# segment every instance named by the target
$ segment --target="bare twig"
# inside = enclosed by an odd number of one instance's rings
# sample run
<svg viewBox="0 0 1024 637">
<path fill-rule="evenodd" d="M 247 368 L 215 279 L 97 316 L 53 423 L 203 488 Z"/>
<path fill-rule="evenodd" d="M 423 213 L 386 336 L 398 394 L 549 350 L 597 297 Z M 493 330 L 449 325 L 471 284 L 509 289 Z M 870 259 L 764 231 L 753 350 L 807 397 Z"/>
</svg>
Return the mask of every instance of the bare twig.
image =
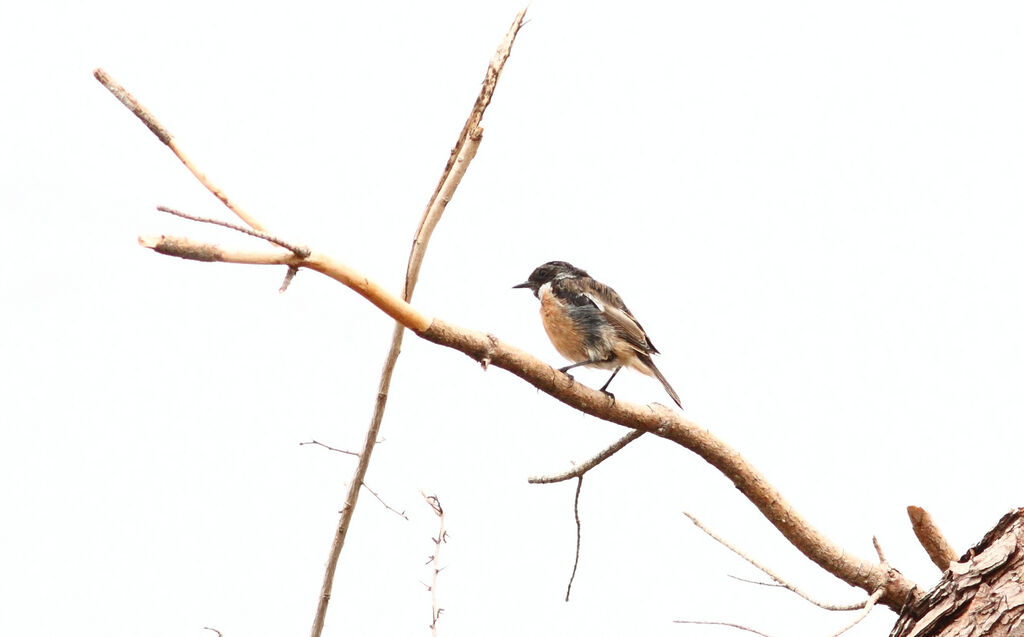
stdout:
<svg viewBox="0 0 1024 637">
<path fill-rule="evenodd" d="M 579 514 L 579 500 L 581 491 L 583 475 L 577 477 L 578 481 L 574 499 L 574 515 L 577 533 L 576 549 L 574 563 L 570 579 L 568 583 L 565 600 L 568 603 L 572 586 L 579 562 L 581 542 L 581 522 Z"/>
<path fill-rule="evenodd" d="M 452 152 L 434 193 L 427 206 L 415 237 L 408 262 L 406 280 L 402 301 L 407 305 L 411 300 L 429 238 L 461 180 L 480 143 L 482 133 L 479 124 L 525 16 L 526 8 L 517 15 L 490 64 L 480 94 Z M 311 637 L 319 637 L 322 631 L 336 567 L 358 499 L 359 487 L 363 482 L 380 428 L 389 392 L 390 382 L 408 323 L 393 315 L 396 321 L 391 343 L 380 378 L 374 411 L 364 441 L 359 463 L 354 472 L 332 545 L 311 633 Z"/>
<path fill-rule="evenodd" d="M 93 76 L 152 131 L 161 142 L 168 146 L 178 158 L 195 177 L 206 188 L 237 216 L 250 227 L 258 231 L 266 230 L 260 223 L 237 204 L 229 199 L 226 194 L 201 172 L 179 146 L 171 133 L 144 107 L 122 86 L 117 83 L 102 68 L 96 68 Z"/>
<path fill-rule="evenodd" d="M 575 477 L 579 477 L 617 452 L 631 442 L 642 436 L 645 432 L 641 430 L 633 430 L 588 460 L 561 474 L 531 476 L 527 481 L 532 484 L 548 484 L 568 480 Z"/>
<path fill-rule="evenodd" d="M 712 621 L 680 620 L 675 620 L 674 623 L 684 624 L 705 625 L 711 625 L 729 627 L 749 632 L 764 637 L 771 637 L 770 635 L 749 627 L 738 624 L 726 622 Z"/>
<path fill-rule="evenodd" d="M 214 628 L 208 627 L 203 627 L 204 630 L 209 630 L 216 633 L 218 637 L 223 637 L 222 632 Z"/>
<path fill-rule="evenodd" d="M 263 231 L 250 229 L 240 225 L 211 218 L 195 216 L 178 210 L 163 206 L 157 206 L 157 210 L 163 212 L 189 220 L 223 227 L 264 240 L 287 249 L 300 258 L 305 258 L 309 256 L 310 250 L 303 246 L 296 246 L 292 244 Z"/>
<path fill-rule="evenodd" d="M 406 515 L 404 511 L 399 511 L 388 505 L 376 491 L 371 488 L 364 482 L 363 487 L 369 491 L 386 509 L 391 511 L 396 514 L 408 521 L 409 519 Z"/>
<path fill-rule="evenodd" d="M 316 440 L 312 440 L 307 442 L 300 442 L 299 444 L 300 446 L 311 445 L 316 445 L 324 448 L 331 451 L 343 454 L 350 455 L 358 457 L 360 453 L 342 449 L 335 448 L 331 446 L 327 445 Z"/>
<path fill-rule="evenodd" d="M 880 564 L 884 567 L 888 567 L 888 562 L 885 556 L 882 548 L 876 536 L 872 536 L 872 542 L 873 546 L 879 559 Z"/>
<path fill-rule="evenodd" d="M 845 611 L 861 609 L 865 606 L 865 602 L 841 605 L 824 602 L 815 599 L 798 587 L 790 583 L 762 564 L 714 532 L 693 515 L 687 512 L 683 512 L 691 521 L 697 527 L 709 536 L 766 574 L 782 587 L 791 591 L 811 603 L 823 609 L 835 611 Z"/>
<path fill-rule="evenodd" d="M 873 609 L 879 599 L 886 590 L 880 587 L 867 599 L 862 610 L 855 617 L 850 623 L 835 633 L 829 637 L 838 637 L 852 628 L 862 621 Z"/>
<path fill-rule="evenodd" d="M 441 550 L 441 545 L 447 541 L 447 533 L 445 527 L 444 511 L 436 495 L 427 495 L 420 491 L 439 519 L 439 527 L 438 536 L 433 539 L 435 546 L 434 551 L 427 563 L 432 565 L 432 576 L 429 588 L 432 600 L 432 621 L 430 626 L 433 637 L 437 637 L 437 622 L 443 610 L 438 604 L 437 587 L 438 576 L 441 569 L 439 561 Z"/>
<path fill-rule="evenodd" d="M 408 521 L 409 519 L 404 511 L 399 511 L 391 506 L 373 489 L 367 484 L 363 482 L 362 486 L 368 491 L 388 510 Z M 316 445 L 324 448 L 330 451 L 352 456 L 359 457 L 360 453 L 347 450 L 335 448 L 315 440 L 305 442 L 301 442 L 299 446 L 310 445 Z"/>
<path fill-rule="evenodd" d="M 957 561 L 958 556 L 954 549 L 936 525 L 931 515 L 921 507 L 913 506 L 908 506 L 907 511 L 915 534 L 931 560 L 942 572 L 946 571 L 949 567 L 950 562 Z"/>
<path fill-rule="evenodd" d="M 726 574 L 727 577 L 742 582 L 767 587 L 782 588 L 786 588 L 786 587 L 776 582 L 766 582 L 742 577 L 730 574 Z"/>
</svg>

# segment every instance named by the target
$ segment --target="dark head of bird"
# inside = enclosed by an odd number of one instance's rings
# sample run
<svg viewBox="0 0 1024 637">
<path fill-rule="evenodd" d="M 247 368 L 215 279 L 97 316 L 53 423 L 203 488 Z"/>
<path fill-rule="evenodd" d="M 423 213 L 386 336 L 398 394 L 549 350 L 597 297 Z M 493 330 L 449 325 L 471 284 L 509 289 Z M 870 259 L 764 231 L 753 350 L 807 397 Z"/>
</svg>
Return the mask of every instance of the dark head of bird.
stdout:
<svg viewBox="0 0 1024 637">
<path fill-rule="evenodd" d="M 513 286 L 513 288 L 529 288 L 537 297 L 539 289 L 545 284 L 559 279 L 568 278 L 590 277 L 585 271 L 563 261 L 550 261 L 534 269 L 526 282 Z"/>
</svg>

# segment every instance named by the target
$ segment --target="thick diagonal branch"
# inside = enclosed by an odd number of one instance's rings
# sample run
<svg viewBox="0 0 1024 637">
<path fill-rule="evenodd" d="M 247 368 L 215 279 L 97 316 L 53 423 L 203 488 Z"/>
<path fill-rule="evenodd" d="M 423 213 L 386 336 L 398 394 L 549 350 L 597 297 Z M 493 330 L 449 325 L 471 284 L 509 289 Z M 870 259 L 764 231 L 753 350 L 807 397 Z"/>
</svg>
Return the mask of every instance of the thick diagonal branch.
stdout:
<svg viewBox="0 0 1024 637">
<path fill-rule="evenodd" d="M 843 581 L 871 593 L 884 587 L 880 602 L 898 611 L 911 593 L 915 584 L 897 571 L 854 556 L 835 544 L 807 522 L 758 471 L 730 446 L 696 423 L 677 412 L 657 404 L 640 405 L 621 400 L 611 403 L 603 393 L 579 383 L 523 350 L 504 343 L 492 335 L 460 327 L 422 313 L 350 267 L 314 251 L 308 259 L 301 259 L 286 250 L 236 253 L 211 245 L 164 237 L 139 240 L 145 245 L 159 251 L 164 242 L 186 244 L 209 260 L 243 263 L 281 263 L 314 269 L 351 287 L 386 313 L 425 340 L 457 350 L 480 362 L 485 361 L 510 372 L 567 405 L 592 416 L 637 430 L 649 432 L 678 444 L 694 452 L 725 475 L 795 547 L 827 571 Z"/>
<path fill-rule="evenodd" d="M 488 357 L 491 365 L 507 370 L 569 406 L 596 417 L 628 427 L 649 432 L 674 442 L 694 452 L 725 475 L 795 547 L 827 571 L 847 583 L 872 593 L 881 587 L 886 588 L 880 602 L 894 609 L 901 608 L 915 584 L 896 571 L 853 556 L 835 544 L 807 522 L 758 471 L 737 452 L 710 432 L 677 412 L 660 405 L 639 405 L 619 400 L 612 405 L 601 392 L 572 381 L 569 377 L 524 351 L 502 342 L 492 336 L 458 327 L 434 317 L 429 327 L 416 333 L 426 340 L 458 350 L 477 360 Z"/>
</svg>

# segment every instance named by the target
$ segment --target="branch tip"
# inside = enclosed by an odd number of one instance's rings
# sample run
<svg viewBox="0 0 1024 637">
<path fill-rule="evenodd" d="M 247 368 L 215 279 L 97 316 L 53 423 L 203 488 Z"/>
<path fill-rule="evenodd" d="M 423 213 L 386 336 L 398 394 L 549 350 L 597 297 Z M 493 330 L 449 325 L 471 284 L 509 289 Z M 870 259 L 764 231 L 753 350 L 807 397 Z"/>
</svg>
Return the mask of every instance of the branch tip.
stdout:
<svg viewBox="0 0 1024 637">
<path fill-rule="evenodd" d="M 164 144 L 170 146 L 172 142 L 172 135 L 150 112 L 137 101 L 135 97 L 101 68 L 96 68 L 93 73 L 94 77 L 143 123 Z"/>
<path fill-rule="evenodd" d="M 925 509 L 917 506 L 908 506 L 907 510 L 914 533 L 931 560 L 940 571 L 944 572 L 948 569 L 951 562 L 958 561 L 958 556 L 954 549 L 942 533 L 932 517 Z"/>
</svg>

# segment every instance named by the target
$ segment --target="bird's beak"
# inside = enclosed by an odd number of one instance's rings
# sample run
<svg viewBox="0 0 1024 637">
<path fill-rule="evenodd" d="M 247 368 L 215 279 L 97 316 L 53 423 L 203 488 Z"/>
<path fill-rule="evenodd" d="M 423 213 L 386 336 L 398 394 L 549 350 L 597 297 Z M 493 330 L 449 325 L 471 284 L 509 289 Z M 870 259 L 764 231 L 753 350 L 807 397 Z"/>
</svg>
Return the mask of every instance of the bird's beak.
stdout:
<svg viewBox="0 0 1024 637">
<path fill-rule="evenodd" d="M 520 284 L 512 286 L 513 289 L 522 288 L 527 288 L 531 287 L 529 282 L 525 282 Z"/>
</svg>

